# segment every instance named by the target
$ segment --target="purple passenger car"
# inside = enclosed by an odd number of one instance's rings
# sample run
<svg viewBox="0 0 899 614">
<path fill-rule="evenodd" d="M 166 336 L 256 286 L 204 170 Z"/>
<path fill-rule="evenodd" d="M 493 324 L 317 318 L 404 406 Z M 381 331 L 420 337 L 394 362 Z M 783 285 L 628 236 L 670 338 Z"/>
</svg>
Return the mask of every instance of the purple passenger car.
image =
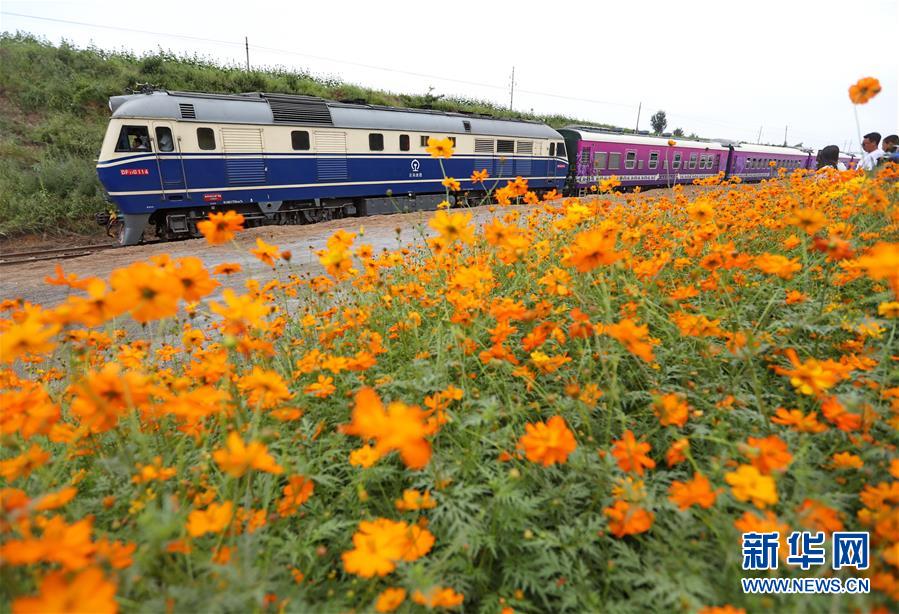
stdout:
<svg viewBox="0 0 899 614">
<path fill-rule="evenodd" d="M 745 181 L 757 181 L 775 176 L 779 167 L 790 171 L 801 168 L 814 168 L 814 157 L 808 152 L 794 148 L 681 140 L 639 135 L 610 133 L 581 127 L 569 127 L 559 130 L 566 140 L 572 179 L 571 186 L 579 193 L 587 190 L 606 177 L 617 176 L 623 188 L 640 187 L 657 187 L 688 183 L 724 172 L 725 177 L 738 176 Z"/>
</svg>

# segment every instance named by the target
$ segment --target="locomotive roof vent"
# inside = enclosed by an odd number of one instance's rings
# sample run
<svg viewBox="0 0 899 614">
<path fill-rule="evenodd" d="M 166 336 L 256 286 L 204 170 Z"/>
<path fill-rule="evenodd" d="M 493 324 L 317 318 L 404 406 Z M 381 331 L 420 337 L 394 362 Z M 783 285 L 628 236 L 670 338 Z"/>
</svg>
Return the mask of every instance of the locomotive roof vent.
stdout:
<svg viewBox="0 0 899 614">
<path fill-rule="evenodd" d="M 196 119 L 196 114 L 194 105 L 189 103 L 180 103 L 179 106 L 181 117 L 183 119 Z"/>
<path fill-rule="evenodd" d="M 261 94 L 269 103 L 273 116 L 274 123 L 285 123 L 289 124 L 300 123 L 308 124 L 333 125 L 330 109 L 324 100 L 314 97 L 272 94 Z"/>
</svg>

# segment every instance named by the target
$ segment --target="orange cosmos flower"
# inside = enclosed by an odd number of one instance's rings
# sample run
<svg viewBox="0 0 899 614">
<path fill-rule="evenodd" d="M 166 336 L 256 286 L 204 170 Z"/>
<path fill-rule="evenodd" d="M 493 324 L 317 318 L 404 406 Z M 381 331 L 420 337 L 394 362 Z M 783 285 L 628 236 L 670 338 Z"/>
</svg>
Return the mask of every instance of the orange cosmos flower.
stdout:
<svg viewBox="0 0 899 614">
<path fill-rule="evenodd" d="M 395 501 L 395 508 L 401 511 L 416 511 L 426 509 L 431 509 L 436 507 L 436 503 L 431 496 L 429 490 L 422 493 L 416 489 L 406 489 L 403 494 L 403 498 Z"/>
<path fill-rule="evenodd" d="M 326 398 L 336 391 L 336 387 L 332 384 L 335 378 L 318 374 L 317 381 L 308 385 L 304 389 L 304 393 L 312 395 L 321 398 Z"/>
<path fill-rule="evenodd" d="M 195 538 L 203 535 L 207 533 L 218 533 L 228 527 L 231 522 L 233 515 L 233 505 L 229 500 L 222 504 L 213 503 L 208 506 L 206 510 L 195 510 L 191 512 L 188 517 L 187 530 L 191 537 Z"/>
<path fill-rule="evenodd" d="M 474 239 L 474 228 L 470 223 L 472 218 L 472 214 L 459 212 L 451 214 L 442 210 L 436 212 L 429 222 L 429 226 L 438 232 L 442 238 L 451 243 L 458 240 L 464 243 L 471 243 Z"/>
<path fill-rule="evenodd" d="M 426 529 L 403 522 L 398 522 L 383 518 L 372 521 L 362 521 L 353 537 L 354 549 L 343 553 L 342 560 L 346 571 L 367 578 L 386 575 L 394 570 L 398 561 L 413 561 L 428 553 L 435 542 L 434 536 Z"/>
<path fill-rule="evenodd" d="M 248 446 L 236 432 L 232 432 L 228 436 L 225 448 L 217 450 L 213 453 L 213 457 L 222 470 L 232 476 L 238 478 L 244 475 L 250 469 L 276 474 L 283 474 L 283 468 L 276 463 L 274 459 L 268 452 L 265 444 L 258 442 L 251 442 Z"/>
<path fill-rule="evenodd" d="M 45 613 L 72 614 L 82 612 L 90 612 L 94 614 L 114 614 L 118 611 L 115 599 L 116 588 L 114 583 L 106 579 L 101 568 L 91 567 L 73 576 L 60 571 L 51 571 L 40 581 L 39 596 L 17 598 L 12 605 L 13 614 L 32 614 Z"/>
<path fill-rule="evenodd" d="M 121 313 L 129 310 L 133 319 L 142 323 L 175 315 L 178 309 L 178 302 L 181 295 L 182 285 L 169 270 L 142 262 L 138 262 L 124 268 L 116 269 L 110 276 L 111 293 L 109 299 L 114 311 Z"/>
<path fill-rule="evenodd" d="M 60 329 L 60 325 L 47 322 L 42 311 L 38 309 L 28 310 L 26 317 L 21 321 L 15 323 L 0 334 L 0 362 L 10 363 L 22 356 L 30 354 L 45 354 L 51 352 L 57 344 L 52 340 Z"/>
<path fill-rule="evenodd" d="M 693 479 L 687 482 L 683 482 L 677 481 L 673 482 L 669 490 L 670 494 L 669 499 L 678 506 L 681 510 L 685 510 L 694 505 L 698 505 L 704 509 L 708 509 L 715 503 L 717 496 L 716 491 L 711 488 L 711 485 L 707 478 L 700 473 L 696 472 Z"/>
<path fill-rule="evenodd" d="M 809 235 L 813 235 L 827 224 L 827 219 L 823 213 L 817 209 L 803 208 L 795 211 L 791 217 L 787 218 L 788 223 L 801 227 Z"/>
<path fill-rule="evenodd" d="M 209 305 L 211 311 L 219 315 L 224 319 L 223 325 L 223 332 L 234 335 L 245 334 L 249 328 L 260 328 L 264 322 L 264 316 L 268 314 L 270 310 L 263 299 L 250 293 L 238 296 L 231 288 L 227 288 L 221 293 L 225 304 L 221 304 L 216 301 L 210 301 Z"/>
<path fill-rule="evenodd" d="M 430 461 L 431 445 L 424 437 L 434 432 L 434 425 L 428 423 L 427 414 L 416 406 L 408 406 L 400 402 L 393 402 L 385 409 L 377 393 L 372 388 L 363 388 L 356 395 L 351 423 L 340 428 L 345 433 L 376 442 L 371 453 L 379 458 L 395 450 L 399 451 L 405 465 L 413 470 L 422 468 Z"/>
<path fill-rule="evenodd" d="M 209 294 L 220 285 L 218 281 L 213 280 L 200 259 L 196 257 L 187 257 L 177 260 L 172 275 L 181 283 L 181 293 L 183 298 L 188 301 L 197 301 Z"/>
<path fill-rule="evenodd" d="M 686 453 L 689 449 L 689 440 L 685 438 L 682 438 L 671 444 L 666 454 L 666 462 L 670 468 L 686 460 Z"/>
<path fill-rule="evenodd" d="M 238 231 L 243 230 L 244 217 L 232 210 L 225 213 L 211 213 L 207 220 L 202 221 L 197 224 L 197 228 L 204 236 L 211 245 L 218 245 L 230 241 Z"/>
<path fill-rule="evenodd" d="M 473 183 L 483 183 L 488 177 L 488 173 L 486 169 L 479 170 L 481 171 L 476 170 L 472 172 L 470 179 Z"/>
<path fill-rule="evenodd" d="M 881 86 L 878 79 L 872 77 L 860 78 L 854 85 L 849 87 L 849 95 L 850 99 L 853 104 L 865 104 L 874 97 L 881 91 Z"/>
<path fill-rule="evenodd" d="M 696 614 L 746 614 L 746 610 L 742 608 L 738 608 L 731 605 L 727 604 L 722 606 L 707 606 L 698 610 Z"/>
<path fill-rule="evenodd" d="M 270 266 L 274 267 L 276 259 L 280 258 L 280 249 L 276 246 L 268 244 L 260 238 L 256 238 L 256 243 L 257 247 L 249 251 L 261 261 Z"/>
<path fill-rule="evenodd" d="M 767 475 L 773 472 L 786 470 L 792 461 L 792 455 L 788 450 L 786 442 L 775 434 L 765 438 L 748 437 L 747 444 L 740 446 L 744 454 L 749 457 L 752 465 L 762 473 Z"/>
<path fill-rule="evenodd" d="M 453 608 L 462 604 L 464 600 L 464 595 L 455 591 L 448 587 L 444 588 L 436 587 L 431 589 L 425 594 L 417 590 L 412 594 L 412 600 L 416 603 L 424 606 L 430 609 L 439 608 Z"/>
<path fill-rule="evenodd" d="M 737 471 L 725 474 L 725 479 L 732 489 L 734 497 L 740 501 L 750 501 L 757 507 L 762 509 L 768 505 L 775 505 L 778 500 L 775 482 L 770 476 L 762 475 L 756 467 L 749 465 L 740 465 Z"/>
<path fill-rule="evenodd" d="M 840 517 L 840 513 L 836 510 L 818 501 L 811 499 L 805 499 L 801 505 L 797 510 L 799 521 L 802 526 L 814 531 L 822 531 L 829 534 L 844 529 L 844 525 Z"/>
<path fill-rule="evenodd" d="M 144 375 L 134 371 L 122 371 L 118 362 L 107 362 L 100 371 L 89 371 L 83 380 L 70 389 L 75 395 L 70 408 L 71 413 L 80 420 L 83 425 L 95 433 L 105 432 L 115 427 L 121 417 L 131 410 L 142 407 L 150 398 L 153 389 Z"/>
<path fill-rule="evenodd" d="M 16 480 L 20 477 L 29 475 L 34 470 L 44 465 L 50 458 L 50 454 L 42 449 L 39 445 L 33 444 L 27 451 L 19 455 L 6 460 L 0 461 L 0 477 L 9 482 Z"/>
<path fill-rule="evenodd" d="M 767 253 L 756 257 L 754 261 L 755 267 L 767 274 L 776 275 L 783 279 L 791 279 L 796 272 L 802 269 L 802 265 L 798 261 L 798 259 L 789 259 L 781 255 Z"/>
<path fill-rule="evenodd" d="M 890 284 L 895 296 L 899 299 L 899 243 L 893 243 L 879 242 L 869 249 L 863 256 L 858 258 L 856 262 L 872 280 L 884 280 Z"/>
<path fill-rule="evenodd" d="M 616 174 L 611 176 L 600 180 L 598 188 L 601 193 L 607 193 L 612 192 L 615 188 L 620 186 L 621 182 Z"/>
<path fill-rule="evenodd" d="M 288 484 L 283 487 L 282 492 L 282 498 L 278 503 L 278 512 L 280 516 L 285 517 L 294 514 L 302 504 L 310 498 L 314 491 L 314 483 L 309 479 L 301 475 L 293 475 L 288 480 Z"/>
<path fill-rule="evenodd" d="M 623 254 L 615 251 L 616 235 L 604 229 L 594 229 L 579 233 L 575 238 L 569 255 L 566 260 L 569 265 L 574 267 L 580 272 L 587 272 L 596 268 L 601 265 L 611 264 L 622 258 Z"/>
<path fill-rule="evenodd" d="M 686 401 L 680 394 L 669 393 L 660 397 L 656 397 L 653 402 L 653 410 L 662 426 L 674 426 L 683 427 L 687 420 L 690 407 Z"/>
<path fill-rule="evenodd" d="M 616 440 L 613 445 L 612 454 L 616 459 L 620 468 L 626 472 L 632 471 L 642 476 L 645 468 L 651 469 L 655 467 L 655 461 L 646 455 L 651 449 L 651 444 L 644 442 L 638 442 L 631 430 L 626 430 L 621 440 Z"/>
<path fill-rule="evenodd" d="M 459 181 L 454 178 L 450 177 L 445 177 L 442 181 L 442 185 L 449 189 L 451 191 L 459 191 L 461 188 Z"/>
<path fill-rule="evenodd" d="M 795 350 L 791 348 L 786 350 L 785 354 L 794 368 L 790 369 L 777 366 L 773 367 L 776 373 L 789 377 L 792 384 L 800 394 L 818 396 L 848 376 L 852 369 L 851 367 L 832 360 L 819 360 L 811 358 L 801 362 Z"/>
<path fill-rule="evenodd" d="M 617 340 L 630 352 L 648 363 L 654 361 L 653 346 L 659 342 L 655 339 L 650 337 L 647 325 L 638 325 L 634 320 L 628 319 L 624 319 L 618 323 L 604 326 L 601 328 L 603 333 Z"/>
<path fill-rule="evenodd" d="M 378 595 L 375 604 L 375 610 L 380 613 L 392 612 L 400 606 L 406 598 L 407 593 L 405 589 L 401 588 L 387 588 Z"/>
<path fill-rule="evenodd" d="M 450 158 L 454 152 L 453 147 L 453 142 L 450 138 L 440 139 L 433 137 L 429 137 L 427 143 L 426 151 L 433 157 L 438 158 Z"/>
<path fill-rule="evenodd" d="M 0 558 L 8 565 L 31 565 L 39 562 L 58 563 L 65 569 L 71 571 L 81 570 L 89 566 L 96 551 L 96 547 L 91 538 L 93 518 L 89 517 L 69 525 L 61 516 L 54 516 L 43 524 L 43 531 L 40 537 L 29 536 L 19 540 L 9 540 L 0 547 Z"/>
<path fill-rule="evenodd" d="M 540 422 L 533 424 L 529 423 L 525 425 L 526 434 L 521 437 L 518 443 L 518 447 L 524 449 L 526 456 L 530 461 L 540 463 L 544 466 L 549 466 L 557 463 L 564 464 L 569 456 L 576 448 L 576 442 L 573 434 L 568 428 L 562 416 L 553 416 L 546 423 Z"/>
<path fill-rule="evenodd" d="M 292 395 L 281 377 L 275 370 L 264 370 L 254 365 L 252 372 L 239 378 L 237 387 L 244 392 L 250 392 L 247 401 L 250 405 L 266 408 L 271 408 L 291 399 Z"/>
<path fill-rule="evenodd" d="M 239 263 L 223 263 L 218 265 L 213 269 L 213 273 L 219 275 L 230 275 L 238 273 L 242 271 L 242 265 Z"/>
<path fill-rule="evenodd" d="M 810 433 L 819 433 L 827 430 L 827 426 L 817 421 L 817 413 L 813 412 L 809 414 L 805 414 L 799 410 L 794 409 L 790 410 L 781 407 L 776 410 L 775 415 L 770 419 L 774 423 L 790 427 L 799 432 Z"/>
<path fill-rule="evenodd" d="M 604 514 L 609 518 L 609 529 L 614 536 L 618 538 L 645 532 L 650 529 L 654 519 L 654 514 L 635 504 L 622 500 L 617 500 L 613 505 L 604 509 Z"/>
<path fill-rule="evenodd" d="M 864 465 L 863 460 L 857 455 L 847 452 L 840 452 L 834 454 L 832 458 L 832 467 L 836 469 L 861 469 Z"/>
</svg>

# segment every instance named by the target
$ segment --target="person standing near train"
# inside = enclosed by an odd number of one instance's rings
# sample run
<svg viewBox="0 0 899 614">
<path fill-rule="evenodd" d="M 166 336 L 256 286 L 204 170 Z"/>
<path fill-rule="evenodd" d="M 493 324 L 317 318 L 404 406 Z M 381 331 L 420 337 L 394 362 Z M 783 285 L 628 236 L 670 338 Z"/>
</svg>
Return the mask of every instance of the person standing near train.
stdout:
<svg viewBox="0 0 899 614">
<path fill-rule="evenodd" d="M 856 168 L 868 171 L 873 170 L 877 163 L 884 153 L 879 147 L 881 139 L 881 135 L 876 132 L 872 132 L 865 135 L 862 142 L 862 148 L 865 153 L 858 162 Z"/>
</svg>

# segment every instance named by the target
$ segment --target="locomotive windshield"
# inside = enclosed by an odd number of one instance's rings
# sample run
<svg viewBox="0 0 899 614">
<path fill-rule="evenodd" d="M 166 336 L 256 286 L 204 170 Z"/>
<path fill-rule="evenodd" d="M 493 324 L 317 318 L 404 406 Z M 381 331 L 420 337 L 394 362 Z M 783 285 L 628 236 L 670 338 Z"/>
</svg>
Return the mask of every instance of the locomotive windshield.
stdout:
<svg viewBox="0 0 899 614">
<path fill-rule="evenodd" d="M 148 128 L 145 126 L 126 125 L 122 127 L 116 147 L 116 152 L 151 151 L 151 148 Z"/>
</svg>

